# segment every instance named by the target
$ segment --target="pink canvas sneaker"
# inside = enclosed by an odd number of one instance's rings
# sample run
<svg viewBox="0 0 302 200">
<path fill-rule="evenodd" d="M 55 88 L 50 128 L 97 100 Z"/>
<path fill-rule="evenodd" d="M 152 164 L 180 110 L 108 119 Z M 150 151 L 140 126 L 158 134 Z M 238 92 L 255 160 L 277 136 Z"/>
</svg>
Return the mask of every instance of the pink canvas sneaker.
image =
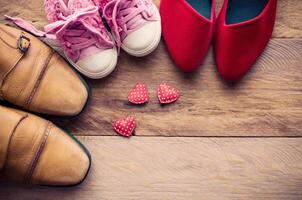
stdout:
<svg viewBox="0 0 302 200">
<path fill-rule="evenodd" d="M 19 18 L 14 18 L 7 16 L 7 18 L 11 19 L 14 23 L 37 36 L 54 39 L 60 43 L 69 62 L 79 71 L 86 76 L 95 79 L 102 78 L 110 74 L 115 68 L 117 61 L 117 52 L 114 41 L 105 27 L 99 14 L 99 10 L 92 0 L 45 0 L 44 4 L 47 17 L 51 24 L 49 24 L 44 27 L 44 31 L 39 31 L 29 23 Z"/>
<path fill-rule="evenodd" d="M 160 15 L 157 7 L 153 4 L 151 0 L 95 0 L 99 2 L 99 6 L 104 18 L 107 22 L 111 29 L 118 46 L 124 50 L 131 55 L 135 56 L 140 57 L 147 55 L 154 51 L 158 45 L 160 41 L 161 35 L 161 24 Z"/>
</svg>

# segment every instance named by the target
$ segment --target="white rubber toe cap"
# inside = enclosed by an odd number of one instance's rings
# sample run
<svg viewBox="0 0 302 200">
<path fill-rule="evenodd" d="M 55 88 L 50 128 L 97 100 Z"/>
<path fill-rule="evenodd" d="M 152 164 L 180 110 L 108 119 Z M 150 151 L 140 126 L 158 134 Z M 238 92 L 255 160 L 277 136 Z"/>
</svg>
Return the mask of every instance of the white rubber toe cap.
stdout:
<svg viewBox="0 0 302 200">
<path fill-rule="evenodd" d="M 103 78 L 107 76 L 115 69 L 117 62 L 117 51 L 114 47 L 113 49 L 108 49 L 90 56 L 84 58 L 77 61 L 77 63 L 73 63 L 74 67 L 80 72 L 84 75 L 90 78 L 94 79 L 98 79 Z"/>
<path fill-rule="evenodd" d="M 131 33 L 123 40 L 122 45 L 122 49 L 131 55 L 139 57 L 141 57 L 149 54 L 155 50 L 159 43 L 161 38 L 161 25 L 160 16 L 158 12 L 157 7 L 156 10 L 159 20 L 155 21 L 151 21 L 146 24 L 142 27 L 135 31 Z"/>
</svg>

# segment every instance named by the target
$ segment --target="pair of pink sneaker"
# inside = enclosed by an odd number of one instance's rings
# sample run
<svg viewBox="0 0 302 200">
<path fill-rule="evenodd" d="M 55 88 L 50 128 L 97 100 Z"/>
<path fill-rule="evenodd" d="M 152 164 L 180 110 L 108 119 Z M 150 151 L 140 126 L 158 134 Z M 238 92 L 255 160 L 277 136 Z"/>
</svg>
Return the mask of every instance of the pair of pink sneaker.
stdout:
<svg viewBox="0 0 302 200">
<path fill-rule="evenodd" d="M 44 37 L 58 41 L 62 47 L 68 60 L 76 69 L 89 78 L 97 79 L 102 78 L 108 75 L 115 69 L 120 48 L 134 56 L 141 57 L 149 54 L 157 48 L 161 37 L 161 22 L 158 10 L 151 0 L 44 0 L 45 11 L 48 19 L 51 23 L 45 26 L 43 31 L 39 31 L 31 24 L 19 18 L 15 18 L 7 16 L 6 17 L 12 20 L 15 24 L 37 36 Z"/>
</svg>

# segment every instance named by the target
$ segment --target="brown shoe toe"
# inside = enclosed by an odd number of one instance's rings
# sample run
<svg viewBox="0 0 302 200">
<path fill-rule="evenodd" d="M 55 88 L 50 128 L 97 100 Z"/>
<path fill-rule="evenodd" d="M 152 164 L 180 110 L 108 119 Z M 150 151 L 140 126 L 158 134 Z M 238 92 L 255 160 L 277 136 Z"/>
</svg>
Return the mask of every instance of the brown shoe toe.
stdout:
<svg viewBox="0 0 302 200">
<path fill-rule="evenodd" d="M 73 69 L 66 65 L 65 61 L 60 57 L 56 54 L 54 54 L 48 66 L 47 72 L 45 73 L 44 77 L 39 86 L 39 87 L 34 96 L 28 109 L 37 112 L 60 116 L 73 116 L 77 115 L 82 111 L 86 104 L 88 97 L 88 89 L 74 71 Z"/>
<path fill-rule="evenodd" d="M 40 113 L 59 116 L 74 116 L 80 113 L 84 107 L 88 98 L 87 85 L 82 81 L 77 73 L 55 52 L 49 47 L 33 36 L 20 30 L 4 25 L 0 25 L 0 98 L 1 98 L 24 109 Z"/>
<path fill-rule="evenodd" d="M 58 186 L 67 186 L 79 184 L 83 181 L 87 174 L 90 167 L 91 160 L 88 151 L 76 140 L 60 129 L 55 126 L 50 122 L 33 115 L 0 106 L 0 119 L 4 125 L 0 127 L 0 172 L 8 179 L 14 181 L 39 185 Z"/>
<path fill-rule="evenodd" d="M 42 185 L 75 185 L 81 183 L 84 179 L 87 173 L 90 166 L 90 159 L 84 149 L 79 145 L 69 136 L 61 130 L 55 127 L 52 127 L 49 133 L 48 144 L 46 145 L 33 174 L 31 182 L 35 184 Z M 52 177 L 56 177 L 55 179 Z"/>
</svg>

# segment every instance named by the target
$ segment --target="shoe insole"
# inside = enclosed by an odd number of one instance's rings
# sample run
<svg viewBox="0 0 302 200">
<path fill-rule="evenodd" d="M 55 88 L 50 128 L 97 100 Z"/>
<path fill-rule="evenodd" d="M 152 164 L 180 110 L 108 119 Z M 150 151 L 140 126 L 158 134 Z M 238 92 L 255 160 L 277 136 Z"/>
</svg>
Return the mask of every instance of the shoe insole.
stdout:
<svg viewBox="0 0 302 200">
<path fill-rule="evenodd" d="M 193 8 L 201 15 L 209 19 L 211 19 L 211 14 L 212 0 L 187 0 L 187 1 L 191 6 Z"/>
<path fill-rule="evenodd" d="M 229 0 L 227 8 L 226 19 L 226 23 L 229 24 L 233 24 L 246 21 L 254 18 L 258 16 L 263 10 L 269 1 L 270 0 Z"/>
</svg>

